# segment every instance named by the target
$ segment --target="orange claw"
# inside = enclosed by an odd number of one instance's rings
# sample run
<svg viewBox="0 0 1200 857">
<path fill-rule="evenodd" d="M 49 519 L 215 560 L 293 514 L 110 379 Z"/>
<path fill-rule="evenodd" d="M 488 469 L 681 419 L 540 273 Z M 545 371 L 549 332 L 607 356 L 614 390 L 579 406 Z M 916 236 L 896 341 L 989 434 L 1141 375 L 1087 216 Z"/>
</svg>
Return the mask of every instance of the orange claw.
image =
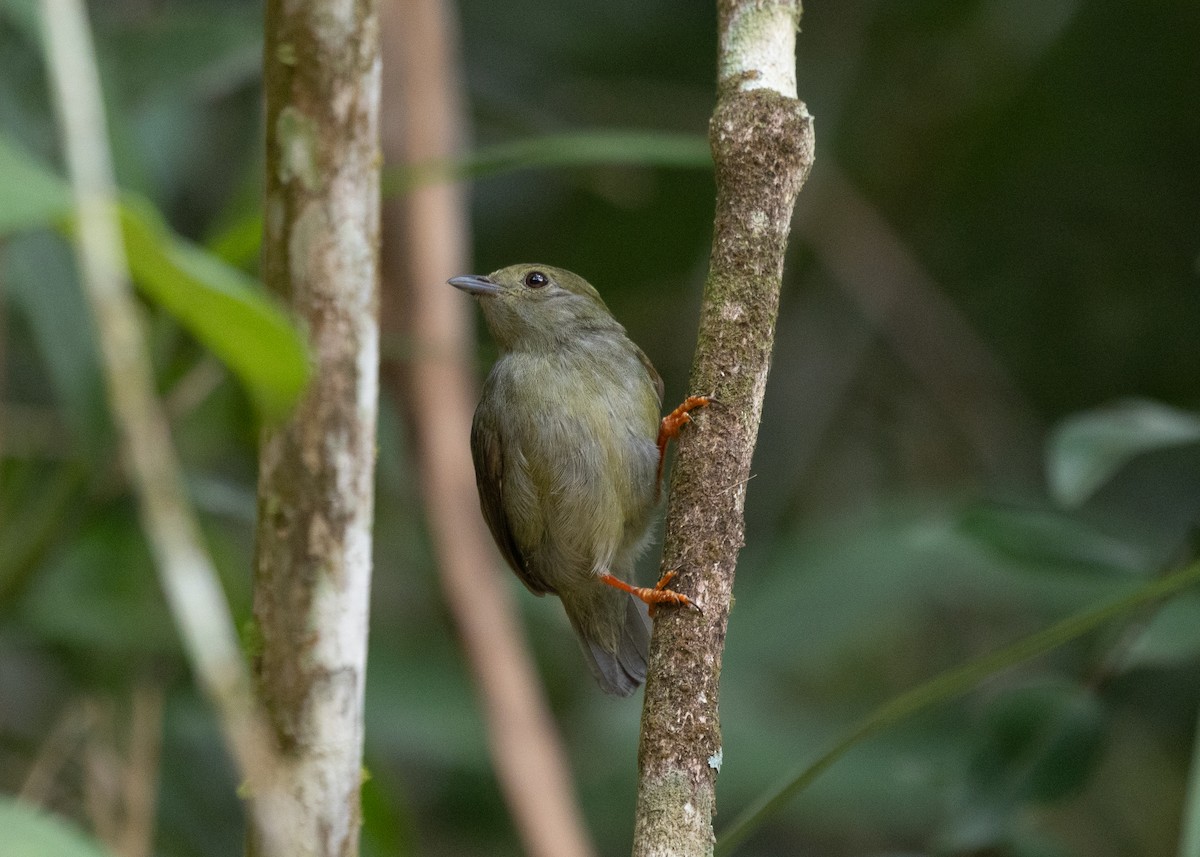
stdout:
<svg viewBox="0 0 1200 857">
<path fill-rule="evenodd" d="M 657 443 L 659 456 L 656 474 L 656 494 L 660 492 L 667 446 L 670 440 L 678 435 L 683 425 L 689 423 L 692 419 L 689 412 L 695 409 L 707 406 L 714 401 L 711 397 L 703 396 L 689 396 L 678 407 L 662 418 Z"/>
<path fill-rule="evenodd" d="M 659 604 L 668 604 L 678 606 L 686 606 L 701 612 L 700 606 L 686 595 L 666 588 L 667 584 L 677 575 L 677 571 L 667 571 L 653 588 L 634 586 L 608 573 L 600 575 L 599 579 L 604 583 L 631 594 L 649 605 L 649 614 L 653 617 Z"/>
</svg>

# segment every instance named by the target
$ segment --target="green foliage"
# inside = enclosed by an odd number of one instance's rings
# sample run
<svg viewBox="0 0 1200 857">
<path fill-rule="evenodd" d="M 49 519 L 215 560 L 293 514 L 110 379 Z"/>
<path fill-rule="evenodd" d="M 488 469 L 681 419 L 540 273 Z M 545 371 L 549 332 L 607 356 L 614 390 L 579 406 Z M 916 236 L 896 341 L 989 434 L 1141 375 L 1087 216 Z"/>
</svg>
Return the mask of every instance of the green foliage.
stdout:
<svg viewBox="0 0 1200 857">
<path fill-rule="evenodd" d="M 62 819 L 4 797 L 0 795 L 0 830 L 4 830 L 4 852 L 7 857 L 109 857 L 110 852 L 93 839 L 84 835 L 73 825 Z"/>
<path fill-rule="evenodd" d="M 171 235 L 149 206 L 136 200 L 122 205 L 121 221 L 131 272 L 145 295 L 171 314 L 237 374 L 252 395 L 263 416 L 270 421 L 285 415 L 302 391 L 308 379 L 308 358 L 304 343 L 283 311 L 263 294 L 260 284 L 210 254 Z"/>
<path fill-rule="evenodd" d="M 5 201 L 0 207 L 0 237 L 16 232 L 48 225 L 64 220 L 70 212 L 71 201 L 69 188 L 8 139 L 0 134 L 0 180 L 6 189 Z"/>
<path fill-rule="evenodd" d="M 968 776 L 984 800 L 1004 806 L 1047 803 L 1067 797 L 1081 790 L 1097 759 L 1106 725 L 1105 711 L 1098 700 L 1074 685 L 1049 683 L 1011 689 L 992 701 L 983 713 L 977 728 L 977 741 L 970 754 Z"/>
<path fill-rule="evenodd" d="M 272 421 L 284 415 L 305 387 L 308 371 L 306 346 L 281 309 L 262 292 L 261 285 L 213 255 L 173 235 L 147 200 L 130 197 L 121 203 L 120 220 L 130 271 L 144 295 L 167 311 L 229 366 L 246 386 L 264 418 Z M 72 211 L 69 190 L 65 183 L 37 163 L 0 135 L 0 183 L 18 190 L 0 206 L 0 234 L 67 221 Z"/>
<path fill-rule="evenodd" d="M 1059 503 L 1068 507 L 1077 507 L 1083 504 L 1127 463 L 1138 456 L 1155 450 L 1200 443 L 1200 419 L 1197 415 L 1150 401 L 1128 401 L 1072 417 L 1061 424 L 1051 438 L 1047 466 L 1049 486 L 1052 494 Z"/>
</svg>

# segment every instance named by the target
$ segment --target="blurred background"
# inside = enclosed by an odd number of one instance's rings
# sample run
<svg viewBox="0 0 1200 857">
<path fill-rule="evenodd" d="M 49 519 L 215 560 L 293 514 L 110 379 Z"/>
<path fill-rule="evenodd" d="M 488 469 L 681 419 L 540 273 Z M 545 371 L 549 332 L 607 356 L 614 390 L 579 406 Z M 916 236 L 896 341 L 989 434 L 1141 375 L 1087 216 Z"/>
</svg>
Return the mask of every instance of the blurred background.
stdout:
<svg viewBox="0 0 1200 857">
<path fill-rule="evenodd" d="M 1200 348 L 1200 5 L 1188 0 L 1136 4 L 1102 0 L 811 0 L 798 38 L 799 92 L 816 119 L 817 161 L 794 225 L 722 680 L 724 747 L 717 827 L 823 750 L 876 705 L 923 680 L 1193 559 L 1200 500 Z M 0 791 L 27 796 L 103 834 L 123 823 L 111 795 L 120 777 L 158 778 L 153 853 L 197 857 L 240 852 L 243 826 L 234 773 L 181 654 L 115 454 L 91 330 L 65 239 L 37 229 L 0 240 Z M 1000 676 L 963 699 L 913 719 L 858 747 L 742 846 L 741 855 L 1168 855 L 1177 853 L 1200 694 L 1200 596 L 1192 592 Z M 436 579 L 403 408 L 386 400 L 381 419 L 364 807 L 364 854 L 518 855 L 520 848 L 492 773 L 474 690 Z M 153 201 L 175 231 L 253 273 L 261 171 L 261 7 L 244 0 L 108 0 L 91 3 L 120 185 Z M 572 2 L 461 0 L 457 7 L 472 138 L 476 147 L 565 132 L 652 131 L 703 136 L 714 100 L 715 10 L 694 0 Z M 685 396 L 714 205 L 712 173 L 702 164 L 508 169 L 472 182 L 473 274 L 525 260 L 561 265 L 587 276 L 663 374 L 670 404 Z M 239 621 L 249 619 L 257 425 L 253 406 L 235 380 L 160 308 L 146 304 L 159 381 L 206 533 Z M 632 832 L 639 702 L 603 697 L 585 671 L 558 604 L 529 596 L 511 581 L 600 855 L 627 854 Z M 0 0 L 0 132 L 61 173 L 61 158 L 30 2 Z M 1046 480 L 1082 455 L 1109 462 L 1087 491 Z M 385 358 L 412 359 L 402 336 L 384 340 Z M 480 336 L 481 377 L 495 350 Z"/>
</svg>

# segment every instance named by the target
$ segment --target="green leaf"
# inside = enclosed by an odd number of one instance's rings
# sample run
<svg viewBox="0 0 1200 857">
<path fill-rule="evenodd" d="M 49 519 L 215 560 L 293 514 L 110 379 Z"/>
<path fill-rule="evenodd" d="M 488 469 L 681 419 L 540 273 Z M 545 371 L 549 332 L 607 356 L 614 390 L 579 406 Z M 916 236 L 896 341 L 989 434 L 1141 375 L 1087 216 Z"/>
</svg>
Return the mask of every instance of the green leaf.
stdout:
<svg viewBox="0 0 1200 857">
<path fill-rule="evenodd" d="M 117 504 L 83 523 L 73 538 L 51 556 L 30 582 L 18 604 L 18 619 L 37 639 L 75 649 L 94 665 L 127 664 L 131 655 L 176 653 L 179 642 L 154 571 L 153 561 L 132 504 Z"/>
<path fill-rule="evenodd" d="M 136 285 L 148 299 L 160 305 L 230 368 L 246 387 L 264 419 L 274 420 L 287 413 L 307 384 L 309 368 L 306 344 L 287 316 L 255 280 L 206 251 L 174 235 L 148 201 L 129 196 L 120 205 L 120 218 L 130 270 Z M 0 234 L 63 224 L 73 213 L 69 185 L 0 133 L 0 186 L 7 190 L 0 198 Z"/>
<path fill-rule="evenodd" d="M 7 19 L 31 44 L 40 45 L 42 37 L 41 26 L 41 14 L 38 7 L 38 0 L 0 0 L 0 17 Z"/>
<path fill-rule="evenodd" d="M 1200 658 L 1200 594 L 1189 594 L 1175 599 L 1158 610 L 1122 658 L 1121 667 L 1126 670 L 1142 667 L 1152 668 L 1181 666 Z"/>
<path fill-rule="evenodd" d="M 6 857 L 112 857 L 111 853 L 99 842 L 86 835 L 65 819 L 48 813 L 6 797 L 0 797 L 0 829 L 3 833 L 3 852 Z"/>
<path fill-rule="evenodd" d="M 0 237 L 26 230 L 53 226 L 61 222 L 71 214 L 72 204 L 70 189 L 67 183 L 27 153 L 4 134 L 0 134 L 0 186 L 5 190 L 0 196 Z"/>
<path fill-rule="evenodd" d="M 1200 416 L 1148 400 L 1130 400 L 1068 418 L 1053 433 L 1048 443 L 1047 460 L 1047 476 L 1052 496 L 1065 507 L 1077 507 L 1084 503 L 1134 457 L 1155 450 L 1200 441 Z"/>
<path fill-rule="evenodd" d="M 998 554 L 1032 568 L 1094 572 L 1138 573 L 1148 571 L 1152 560 L 1141 547 L 1103 532 L 1074 516 L 1048 509 L 1031 509 L 989 504 L 976 506 L 967 510 L 961 518 L 960 525 L 963 531 Z"/>
<path fill-rule="evenodd" d="M 1094 696 L 1075 686 L 1063 683 L 1045 683 L 1007 690 L 987 705 L 976 732 L 977 743 L 970 760 L 970 778 L 979 797 L 990 805 L 1015 810 L 1028 803 L 1048 803 L 1068 796 L 1082 789 L 1099 756 L 1106 720 L 1105 710 Z"/>
<path fill-rule="evenodd" d="M 121 223 L 132 275 L 144 294 L 172 315 L 242 380 L 265 419 L 274 420 L 285 414 L 303 390 L 308 378 L 309 368 L 306 344 L 285 313 L 263 292 L 256 281 L 207 252 L 172 235 L 149 204 L 135 199 L 125 201 L 121 207 Z"/>
<path fill-rule="evenodd" d="M 1196 562 L 1169 576 L 1150 582 L 1121 597 L 1074 615 L 999 650 L 944 673 L 890 700 L 861 721 L 830 749 L 782 785 L 771 790 L 739 815 L 718 838 L 715 854 L 725 855 L 768 818 L 779 810 L 854 747 L 892 725 L 919 712 L 962 696 L 977 687 L 985 679 L 1072 641 L 1133 610 L 1181 591 L 1200 582 L 1200 562 Z"/>
</svg>

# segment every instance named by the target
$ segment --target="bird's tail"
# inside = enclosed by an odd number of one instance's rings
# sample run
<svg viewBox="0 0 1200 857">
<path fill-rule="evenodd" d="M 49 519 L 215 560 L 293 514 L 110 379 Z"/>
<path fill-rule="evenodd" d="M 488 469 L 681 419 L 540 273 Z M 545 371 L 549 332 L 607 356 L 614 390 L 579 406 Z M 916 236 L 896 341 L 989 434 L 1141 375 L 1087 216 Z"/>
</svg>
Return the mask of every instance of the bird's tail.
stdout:
<svg viewBox="0 0 1200 857">
<path fill-rule="evenodd" d="M 568 617 L 579 638 L 585 659 L 598 683 L 606 693 L 624 697 L 633 693 L 645 680 L 650 633 L 650 622 L 645 604 L 631 595 L 590 580 L 588 585 L 582 592 L 560 593 Z"/>
</svg>

